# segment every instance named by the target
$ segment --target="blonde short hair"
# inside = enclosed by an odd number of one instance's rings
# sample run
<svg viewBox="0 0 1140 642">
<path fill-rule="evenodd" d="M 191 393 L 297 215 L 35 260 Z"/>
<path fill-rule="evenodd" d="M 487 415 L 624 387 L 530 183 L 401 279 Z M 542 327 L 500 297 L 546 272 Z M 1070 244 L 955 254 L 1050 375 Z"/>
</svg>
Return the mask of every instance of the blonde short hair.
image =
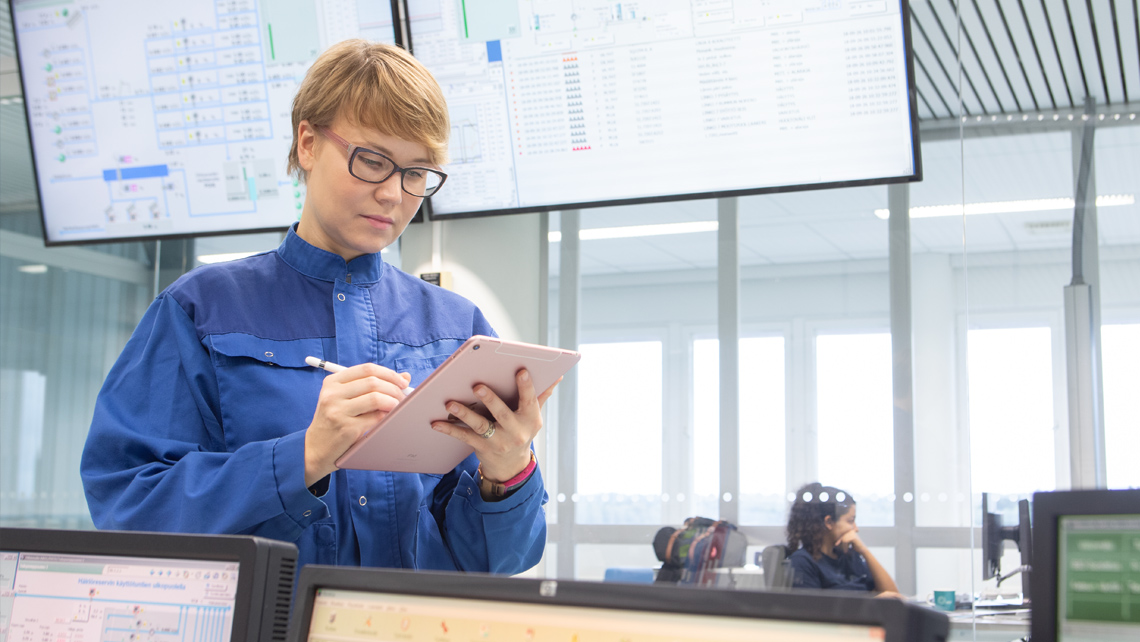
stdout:
<svg viewBox="0 0 1140 642">
<path fill-rule="evenodd" d="M 333 45 L 322 53 L 308 71 L 293 101 L 292 115 L 293 139 L 288 159 L 288 170 L 304 180 L 308 173 L 299 165 L 297 133 L 300 122 L 307 119 L 314 127 L 329 126 L 340 115 L 356 125 L 370 128 L 401 139 L 422 144 L 427 148 L 429 161 L 438 165 L 446 164 L 450 126 L 446 103 L 438 83 L 423 65 L 401 47 L 351 38 Z"/>
</svg>

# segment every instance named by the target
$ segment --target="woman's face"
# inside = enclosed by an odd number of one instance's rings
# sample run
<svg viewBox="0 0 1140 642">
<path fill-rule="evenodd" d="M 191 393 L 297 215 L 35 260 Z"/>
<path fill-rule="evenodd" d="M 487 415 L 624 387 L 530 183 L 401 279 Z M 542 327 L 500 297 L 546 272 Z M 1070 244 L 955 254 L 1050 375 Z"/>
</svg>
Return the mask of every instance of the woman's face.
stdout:
<svg viewBox="0 0 1140 642">
<path fill-rule="evenodd" d="M 858 528 L 856 524 L 856 505 L 851 505 L 846 512 L 842 514 L 835 520 L 828 520 L 827 527 L 829 531 L 830 537 L 833 542 L 839 542 L 846 533 L 853 531 L 858 532 Z"/>
<path fill-rule="evenodd" d="M 411 196 L 401 189 L 401 176 L 399 171 L 382 183 L 372 184 L 353 177 L 348 170 L 348 154 L 345 149 L 324 136 L 306 121 L 302 121 L 298 131 L 298 157 L 300 165 L 308 172 L 307 195 L 298 231 L 299 236 L 314 246 L 339 255 L 347 262 L 361 255 L 378 252 L 398 238 L 417 211 L 423 199 Z M 357 125 L 339 116 L 330 127 L 334 133 L 354 144 L 383 153 L 402 166 L 430 166 L 427 148 L 422 144 L 408 141 Z"/>
</svg>

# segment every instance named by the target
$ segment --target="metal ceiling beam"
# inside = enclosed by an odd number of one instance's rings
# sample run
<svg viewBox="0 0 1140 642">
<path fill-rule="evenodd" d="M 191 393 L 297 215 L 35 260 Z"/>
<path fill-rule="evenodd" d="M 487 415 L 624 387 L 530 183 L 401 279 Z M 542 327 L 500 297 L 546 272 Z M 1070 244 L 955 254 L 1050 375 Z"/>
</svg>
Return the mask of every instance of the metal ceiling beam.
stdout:
<svg viewBox="0 0 1140 642">
<path fill-rule="evenodd" d="M 1084 123 L 1084 111 L 1080 109 L 1060 109 L 1033 112 L 953 118 L 920 121 L 920 139 L 924 142 L 957 139 L 960 131 L 965 138 L 974 138 L 1069 131 L 1079 129 Z M 1134 106 L 1130 109 L 1123 104 L 1108 108 L 1101 106 L 1098 113 L 1092 116 L 1098 128 L 1129 126 L 1140 126 L 1140 106 Z"/>
<path fill-rule="evenodd" d="M 980 106 L 983 113 L 989 112 L 970 75 L 965 66 L 961 64 L 961 54 L 956 45 L 951 38 L 933 4 L 933 0 L 928 0 L 928 5 L 930 10 L 933 15 L 933 19 L 951 51 L 959 62 L 958 68 L 961 75 L 964 76 Z"/>
<path fill-rule="evenodd" d="M 1011 47 L 1012 48 L 1024 81 L 1036 110 L 1041 108 L 1025 68 L 1020 51 L 1013 37 L 1009 23 L 1001 6 L 1001 2 L 995 1 L 995 5 Z"/>
<path fill-rule="evenodd" d="M 1120 37 L 1116 6 L 1115 2 L 1109 2 L 1117 55 L 1117 59 L 1124 96 L 1123 101 L 1127 103 L 1129 99 L 1128 95 L 1126 75 L 1123 58 L 1123 52 Z"/>
<path fill-rule="evenodd" d="M 960 98 L 961 92 L 959 85 L 954 81 L 922 25 L 917 15 L 912 12 L 912 19 L 920 34 L 927 45 L 935 61 L 953 90 Z M 969 115 L 971 112 L 960 99 L 959 103 L 964 113 Z M 954 113 L 947 104 L 949 113 L 953 115 Z M 922 65 L 921 59 L 916 56 L 916 60 Z M 955 51 L 955 59 L 957 59 L 957 55 Z"/>
<path fill-rule="evenodd" d="M 1018 0 L 1018 5 L 1039 67 L 1053 108 L 1057 109 L 1057 104 L 1048 75 L 1045 69 L 1041 54 L 1031 25 L 1025 8 L 1023 0 Z"/>
<path fill-rule="evenodd" d="M 914 59 L 918 66 L 934 89 L 936 94 L 946 110 L 947 115 L 950 117 L 955 117 L 955 111 L 952 109 L 940 90 L 922 61 L 918 56 L 914 56 Z M 932 109 L 932 114 L 938 115 L 933 110 Z"/>
<path fill-rule="evenodd" d="M 965 36 L 967 42 L 993 96 L 999 107 L 999 111 L 1004 112 L 1005 107 L 1000 98 L 985 66 L 970 34 L 966 26 L 961 20 L 960 9 L 958 4 L 953 0 L 949 0 L 951 7 L 954 8 L 957 21 L 959 25 L 960 33 Z"/>
<path fill-rule="evenodd" d="M 1008 88 L 1018 110 L 1023 110 L 1023 108 L 1006 70 L 1001 56 L 996 47 L 995 42 L 991 34 L 984 17 L 976 0 L 971 0 L 973 6 L 979 22 L 982 26 L 985 35 L 1004 78 Z"/>
<path fill-rule="evenodd" d="M 1078 42 L 1077 41 L 1074 23 L 1072 18 L 1072 14 L 1068 0 L 1063 0 L 1064 7 L 1070 35 L 1079 69 L 1081 74 L 1082 85 L 1084 90 L 1084 96 L 1090 95 L 1087 77 L 1084 67 Z"/>
<path fill-rule="evenodd" d="M 1045 4 L 1045 0 L 1039 0 L 1042 12 L 1045 17 L 1047 28 L 1053 47 L 1054 52 L 1063 80 L 1068 98 L 1069 104 L 1075 104 L 1075 102 L 1060 53 L 1055 34 L 1050 14 Z"/>
<path fill-rule="evenodd" d="M 1101 81 L 1104 92 L 1104 104 L 1111 105 L 1112 101 L 1109 92 L 1098 31 L 1096 25 L 1096 19 L 1092 4 L 1092 0 L 1085 0 L 1089 18 L 1088 24 L 1093 38 Z"/>
</svg>

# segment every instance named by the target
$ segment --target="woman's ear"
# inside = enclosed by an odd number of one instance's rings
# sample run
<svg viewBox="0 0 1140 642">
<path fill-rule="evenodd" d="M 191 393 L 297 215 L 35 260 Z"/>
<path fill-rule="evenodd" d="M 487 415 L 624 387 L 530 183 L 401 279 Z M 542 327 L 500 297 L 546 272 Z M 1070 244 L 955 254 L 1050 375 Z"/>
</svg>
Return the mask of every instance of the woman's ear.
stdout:
<svg viewBox="0 0 1140 642">
<path fill-rule="evenodd" d="M 835 525 L 835 519 L 829 515 L 824 517 L 824 525 L 829 531 L 833 529 Z"/>
<path fill-rule="evenodd" d="M 298 163 L 305 172 L 311 171 L 315 163 L 316 130 L 307 119 L 298 124 L 297 139 Z"/>
</svg>

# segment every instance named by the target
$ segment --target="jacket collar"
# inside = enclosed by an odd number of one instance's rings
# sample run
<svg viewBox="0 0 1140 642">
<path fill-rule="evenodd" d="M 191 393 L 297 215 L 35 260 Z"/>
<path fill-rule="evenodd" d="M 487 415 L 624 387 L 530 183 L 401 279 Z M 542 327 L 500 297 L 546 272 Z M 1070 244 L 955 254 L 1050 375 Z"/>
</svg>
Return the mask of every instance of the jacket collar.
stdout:
<svg viewBox="0 0 1140 642">
<path fill-rule="evenodd" d="M 301 273 L 312 278 L 331 282 L 339 280 L 348 281 L 354 284 L 368 284 L 377 282 L 383 274 L 385 266 L 380 253 L 366 254 L 346 263 L 343 258 L 338 255 L 313 246 L 296 234 L 296 224 L 294 224 L 277 250 L 278 255 L 289 265 Z"/>
</svg>

